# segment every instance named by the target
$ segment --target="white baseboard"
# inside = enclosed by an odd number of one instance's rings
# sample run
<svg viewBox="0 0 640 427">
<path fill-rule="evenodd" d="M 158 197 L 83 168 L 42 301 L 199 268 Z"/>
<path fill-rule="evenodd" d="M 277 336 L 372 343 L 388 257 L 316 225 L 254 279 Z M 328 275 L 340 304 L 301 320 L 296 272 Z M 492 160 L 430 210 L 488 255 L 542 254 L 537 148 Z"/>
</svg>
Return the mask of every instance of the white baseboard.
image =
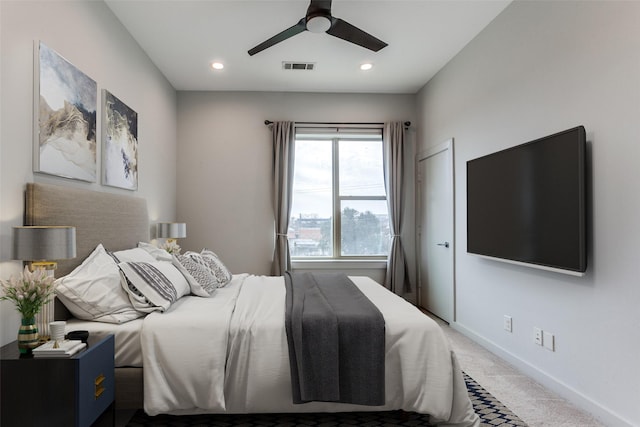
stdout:
<svg viewBox="0 0 640 427">
<path fill-rule="evenodd" d="M 457 322 L 453 322 L 449 325 L 454 329 L 503 359 L 515 367 L 523 373 L 585 411 L 596 417 L 599 421 L 608 426 L 625 427 L 637 427 L 629 421 L 621 417 L 592 399 L 576 390 L 571 386 L 548 374 L 524 360 L 523 360 L 496 344 Z"/>
</svg>

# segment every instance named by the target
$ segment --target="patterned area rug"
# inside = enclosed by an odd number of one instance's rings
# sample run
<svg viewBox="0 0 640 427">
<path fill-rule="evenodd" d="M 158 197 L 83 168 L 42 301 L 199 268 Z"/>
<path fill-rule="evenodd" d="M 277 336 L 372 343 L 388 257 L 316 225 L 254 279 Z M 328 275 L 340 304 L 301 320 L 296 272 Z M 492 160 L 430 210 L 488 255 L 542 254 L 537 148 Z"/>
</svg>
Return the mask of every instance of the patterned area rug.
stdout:
<svg viewBox="0 0 640 427">
<path fill-rule="evenodd" d="M 326 414 L 260 414 L 238 415 L 205 415 L 179 416 L 161 415 L 153 417 L 148 416 L 140 409 L 135 414 L 126 426 L 130 427 L 225 427 L 240 426 L 245 427 L 262 426 L 283 427 L 306 426 L 338 427 L 345 426 L 387 427 L 396 426 L 429 426 L 429 416 L 421 414 L 398 411 L 388 412 L 373 412 Z M 481 419 L 481 427 L 526 427 L 525 423 L 469 376 L 464 374 L 465 380 L 474 409 Z"/>
<path fill-rule="evenodd" d="M 480 418 L 482 427 L 496 426 L 507 427 L 526 427 L 527 425 L 498 400 L 467 374 L 463 372 L 464 377 L 470 398 L 475 411 Z"/>
</svg>

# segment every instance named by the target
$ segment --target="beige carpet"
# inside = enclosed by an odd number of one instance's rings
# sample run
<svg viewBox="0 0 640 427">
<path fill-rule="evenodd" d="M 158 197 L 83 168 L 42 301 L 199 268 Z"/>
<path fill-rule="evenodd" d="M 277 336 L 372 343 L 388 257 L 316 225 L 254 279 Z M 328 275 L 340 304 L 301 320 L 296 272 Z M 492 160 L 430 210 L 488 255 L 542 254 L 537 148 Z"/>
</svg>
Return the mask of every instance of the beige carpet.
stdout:
<svg viewBox="0 0 640 427">
<path fill-rule="evenodd" d="M 604 427 L 596 419 L 519 371 L 511 365 L 436 318 L 449 339 L 461 365 L 462 369 L 497 399 L 512 411 L 530 427 Z"/>
</svg>

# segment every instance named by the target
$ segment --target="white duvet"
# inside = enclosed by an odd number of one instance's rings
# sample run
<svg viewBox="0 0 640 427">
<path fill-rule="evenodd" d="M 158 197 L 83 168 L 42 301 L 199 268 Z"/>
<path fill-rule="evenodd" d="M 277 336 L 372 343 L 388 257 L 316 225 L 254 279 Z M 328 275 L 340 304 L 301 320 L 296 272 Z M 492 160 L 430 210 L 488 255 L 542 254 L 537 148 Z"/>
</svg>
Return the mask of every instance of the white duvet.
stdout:
<svg viewBox="0 0 640 427">
<path fill-rule="evenodd" d="M 442 425 L 479 426 L 479 420 L 473 411 L 459 366 L 446 338 L 438 325 L 410 304 L 367 277 L 350 277 L 385 317 L 386 335 L 385 390 L 386 406 L 373 407 L 334 403 L 313 402 L 300 405 L 292 404 L 289 363 L 285 326 L 285 287 L 283 277 L 235 275 L 230 284 L 217 290 L 212 298 L 183 297 L 164 313 L 152 313 L 145 318 L 141 333 L 144 382 L 145 410 L 148 414 L 247 413 L 326 412 L 389 410 L 402 410 L 429 414 Z"/>
</svg>

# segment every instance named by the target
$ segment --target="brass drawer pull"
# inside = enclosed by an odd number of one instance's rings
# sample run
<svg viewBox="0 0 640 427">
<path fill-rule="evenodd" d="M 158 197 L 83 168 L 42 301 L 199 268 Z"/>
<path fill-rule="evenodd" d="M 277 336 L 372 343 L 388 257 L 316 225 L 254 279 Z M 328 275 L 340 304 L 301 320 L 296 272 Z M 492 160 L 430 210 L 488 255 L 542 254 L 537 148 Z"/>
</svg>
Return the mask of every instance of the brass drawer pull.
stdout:
<svg viewBox="0 0 640 427">
<path fill-rule="evenodd" d="M 103 383 L 105 379 L 105 376 L 102 374 L 101 374 L 97 376 L 94 382 L 95 385 L 97 386 Z"/>
<path fill-rule="evenodd" d="M 105 390 L 105 388 L 101 386 L 97 386 L 95 392 L 94 396 L 94 400 L 96 400 L 102 395 Z"/>
<path fill-rule="evenodd" d="M 105 375 L 101 374 L 96 377 L 96 378 L 94 382 L 95 387 L 94 394 L 94 400 L 96 400 L 104 393 L 105 389 L 106 388 L 102 385 L 105 380 Z"/>
</svg>

